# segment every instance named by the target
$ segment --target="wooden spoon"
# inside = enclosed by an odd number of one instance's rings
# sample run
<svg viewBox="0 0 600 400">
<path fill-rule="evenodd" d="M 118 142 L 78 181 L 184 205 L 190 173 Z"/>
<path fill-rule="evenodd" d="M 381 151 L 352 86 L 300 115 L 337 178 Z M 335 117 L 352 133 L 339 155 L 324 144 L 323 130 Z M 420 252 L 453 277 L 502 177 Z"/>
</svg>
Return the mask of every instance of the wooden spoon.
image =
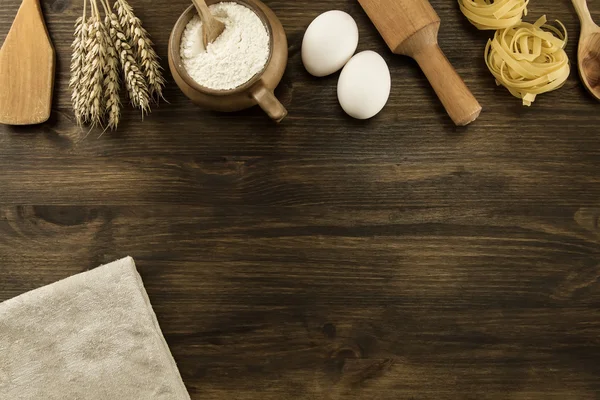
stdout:
<svg viewBox="0 0 600 400">
<path fill-rule="evenodd" d="M 220 21 L 213 16 L 210 11 L 205 1 L 206 0 L 192 0 L 200 16 L 202 22 L 203 40 L 205 48 L 217 38 L 225 29 L 225 25 Z"/>
<path fill-rule="evenodd" d="M 12 125 L 25 125 L 41 123 L 49 119 L 51 109 L 55 62 L 55 53 L 45 25 L 39 0 L 23 0 L 12 26 L 0 51 L 0 123 Z"/>
<path fill-rule="evenodd" d="M 581 22 L 581 30 L 578 54 L 578 63 L 580 76 L 584 84 L 590 93 L 600 101 L 600 28 L 593 20 L 587 5 L 586 0 L 572 0 Z"/>
</svg>

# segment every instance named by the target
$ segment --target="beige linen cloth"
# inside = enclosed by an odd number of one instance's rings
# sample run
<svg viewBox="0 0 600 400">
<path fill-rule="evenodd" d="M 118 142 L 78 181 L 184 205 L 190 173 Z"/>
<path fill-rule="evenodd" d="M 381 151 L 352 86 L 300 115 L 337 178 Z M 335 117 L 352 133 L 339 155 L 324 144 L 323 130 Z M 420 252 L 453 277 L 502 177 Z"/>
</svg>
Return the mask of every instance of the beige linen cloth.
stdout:
<svg viewBox="0 0 600 400">
<path fill-rule="evenodd" d="M 0 400 L 186 400 L 190 399 L 160 328 L 133 260 L 129 257 L 24 294 L 0 304 Z"/>
</svg>

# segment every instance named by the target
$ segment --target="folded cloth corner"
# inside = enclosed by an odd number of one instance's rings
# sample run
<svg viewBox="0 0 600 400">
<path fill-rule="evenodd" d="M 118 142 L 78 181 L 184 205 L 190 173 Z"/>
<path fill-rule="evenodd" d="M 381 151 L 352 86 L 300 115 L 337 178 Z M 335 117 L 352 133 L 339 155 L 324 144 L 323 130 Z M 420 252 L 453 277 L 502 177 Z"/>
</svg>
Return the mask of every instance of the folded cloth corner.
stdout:
<svg viewBox="0 0 600 400">
<path fill-rule="evenodd" d="M 21 400 L 185 400 L 190 399 L 173 358 L 162 333 L 133 259 L 128 257 L 24 294 L 0 304 L 0 399 Z"/>
</svg>

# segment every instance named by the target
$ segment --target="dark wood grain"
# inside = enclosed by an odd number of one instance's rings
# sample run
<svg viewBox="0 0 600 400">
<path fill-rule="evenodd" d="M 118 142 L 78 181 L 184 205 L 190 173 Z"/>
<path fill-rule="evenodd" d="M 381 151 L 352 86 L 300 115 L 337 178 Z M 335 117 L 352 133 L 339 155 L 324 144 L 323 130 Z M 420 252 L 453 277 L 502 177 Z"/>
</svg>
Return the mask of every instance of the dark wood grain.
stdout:
<svg viewBox="0 0 600 400">
<path fill-rule="evenodd" d="M 478 32 L 463 19 L 454 1 L 432 1 L 442 20 L 440 44 L 485 109 L 478 121 L 466 129 L 455 129 L 415 64 L 406 58 L 391 55 L 356 1 L 265 1 L 279 16 L 288 34 L 291 61 L 278 93 L 290 115 L 277 127 L 258 108 L 230 115 L 202 111 L 191 104 L 170 80 L 165 97 L 169 99 L 142 122 L 136 112 L 126 110 L 119 134 L 84 132 L 74 126 L 67 85 L 72 24 L 81 11 L 80 1 L 48 0 L 42 2 L 59 61 L 52 119 L 41 127 L 0 127 L 0 301 L 126 255 L 135 257 L 162 327 L 193 399 L 479 399 L 527 399 L 590 400 L 600 398 L 600 104 L 585 92 L 574 68 L 565 88 L 541 97 L 528 109 L 495 84 L 481 57 L 489 32 Z M 360 25 L 360 48 L 382 53 L 392 69 L 393 90 L 388 106 L 372 121 L 360 122 L 346 118 L 336 101 L 336 76 L 316 80 L 303 71 L 299 51 L 304 30 L 316 15 L 332 8 L 350 12 Z M 130 0 L 155 40 L 157 52 L 165 58 L 169 31 L 187 1 Z M 574 66 L 579 25 L 569 1 L 531 1 L 530 20 L 544 13 L 565 23 L 571 38 L 567 50 Z M 0 40 L 4 39 L 20 1 L 0 0 Z M 589 1 L 594 17 L 600 22 L 600 3 Z"/>
</svg>

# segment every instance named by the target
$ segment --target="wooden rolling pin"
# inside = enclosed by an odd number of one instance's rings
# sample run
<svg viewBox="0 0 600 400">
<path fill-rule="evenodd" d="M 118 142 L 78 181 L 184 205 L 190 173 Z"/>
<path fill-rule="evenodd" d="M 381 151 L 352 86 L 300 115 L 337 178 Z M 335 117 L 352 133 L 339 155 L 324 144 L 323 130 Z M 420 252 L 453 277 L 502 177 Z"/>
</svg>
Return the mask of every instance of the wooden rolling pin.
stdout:
<svg viewBox="0 0 600 400">
<path fill-rule="evenodd" d="M 449 62 L 438 45 L 437 37 L 440 24 L 440 18 L 427 0 L 358 0 L 361 5 L 382 36 L 393 53 L 409 56 L 416 60 L 428 79 L 454 123 L 460 126 L 466 125 L 476 120 L 482 110 L 478 102 Z"/>
</svg>

